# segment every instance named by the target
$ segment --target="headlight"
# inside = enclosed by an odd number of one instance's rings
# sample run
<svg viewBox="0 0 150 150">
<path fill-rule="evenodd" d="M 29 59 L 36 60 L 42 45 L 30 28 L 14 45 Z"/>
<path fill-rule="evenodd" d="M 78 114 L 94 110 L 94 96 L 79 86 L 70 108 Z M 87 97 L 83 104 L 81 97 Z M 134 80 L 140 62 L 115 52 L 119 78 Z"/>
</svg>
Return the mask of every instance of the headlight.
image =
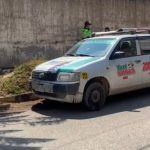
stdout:
<svg viewBox="0 0 150 150">
<path fill-rule="evenodd" d="M 61 72 L 63 73 L 59 73 L 57 79 L 57 81 L 66 82 L 73 82 L 81 80 L 80 79 L 80 73 L 65 73 Z"/>
</svg>

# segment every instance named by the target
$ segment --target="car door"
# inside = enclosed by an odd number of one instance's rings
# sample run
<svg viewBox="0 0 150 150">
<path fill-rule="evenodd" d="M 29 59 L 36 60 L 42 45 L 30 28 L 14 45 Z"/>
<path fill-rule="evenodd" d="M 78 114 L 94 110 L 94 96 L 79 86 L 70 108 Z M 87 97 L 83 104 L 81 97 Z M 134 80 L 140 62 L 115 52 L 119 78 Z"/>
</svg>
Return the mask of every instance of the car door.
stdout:
<svg viewBox="0 0 150 150">
<path fill-rule="evenodd" d="M 139 45 L 141 53 L 142 63 L 142 81 L 146 88 L 147 85 L 150 85 L 150 36 L 145 36 L 147 37 L 138 37 Z"/>
<path fill-rule="evenodd" d="M 110 72 L 109 72 L 111 79 L 111 84 L 110 82 L 111 88 L 111 89 L 113 92 L 120 93 L 124 91 L 129 91 L 141 85 L 141 76 L 142 70 L 141 72 L 142 65 L 141 61 L 142 62 L 140 54 L 139 56 L 139 52 L 137 49 L 137 42 L 136 38 L 123 38 L 118 44 L 112 54 L 109 61 L 110 65 Z"/>
</svg>

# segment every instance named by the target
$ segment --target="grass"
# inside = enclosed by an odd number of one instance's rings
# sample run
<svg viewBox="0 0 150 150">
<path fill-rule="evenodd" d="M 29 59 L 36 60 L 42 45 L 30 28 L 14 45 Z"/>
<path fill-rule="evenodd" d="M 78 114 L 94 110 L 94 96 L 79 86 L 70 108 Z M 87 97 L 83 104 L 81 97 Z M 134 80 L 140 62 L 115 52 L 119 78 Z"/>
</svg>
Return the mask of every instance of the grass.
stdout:
<svg viewBox="0 0 150 150">
<path fill-rule="evenodd" d="M 29 92 L 31 90 L 29 84 L 29 79 L 31 75 L 31 73 L 35 66 L 36 66 L 41 63 L 45 61 L 42 59 L 34 59 L 30 61 L 21 65 L 16 68 L 15 68 L 14 72 L 9 75 L 5 76 L 0 76 L 0 93 L 1 97 L 3 95 L 16 95 L 21 94 L 27 92 Z"/>
</svg>

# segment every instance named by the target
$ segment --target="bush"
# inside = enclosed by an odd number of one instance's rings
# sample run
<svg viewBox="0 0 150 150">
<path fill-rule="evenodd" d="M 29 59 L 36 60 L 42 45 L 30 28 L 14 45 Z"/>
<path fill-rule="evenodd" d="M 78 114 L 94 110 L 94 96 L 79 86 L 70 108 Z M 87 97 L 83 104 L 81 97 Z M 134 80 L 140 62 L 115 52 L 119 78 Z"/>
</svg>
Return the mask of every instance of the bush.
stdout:
<svg viewBox="0 0 150 150">
<path fill-rule="evenodd" d="M 0 77 L 0 95 L 5 94 L 22 94 L 22 93 L 30 91 L 29 80 L 29 79 L 31 75 L 31 73 L 34 68 L 34 67 L 43 62 L 45 61 L 42 59 L 35 59 L 33 60 L 28 62 L 21 65 L 16 68 L 15 69 L 13 73 L 9 76 L 4 77 Z"/>
</svg>

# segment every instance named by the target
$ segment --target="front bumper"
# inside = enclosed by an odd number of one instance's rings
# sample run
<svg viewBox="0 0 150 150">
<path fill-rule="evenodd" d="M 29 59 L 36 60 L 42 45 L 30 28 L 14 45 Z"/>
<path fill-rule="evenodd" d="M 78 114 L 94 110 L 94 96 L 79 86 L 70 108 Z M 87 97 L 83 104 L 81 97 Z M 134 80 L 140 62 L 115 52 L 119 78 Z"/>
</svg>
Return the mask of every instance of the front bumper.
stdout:
<svg viewBox="0 0 150 150">
<path fill-rule="evenodd" d="M 83 94 L 79 92 L 79 82 L 69 83 L 62 83 L 56 82 L 42 81 L 32 80 L 32 88 L 37 97 L 48 99 L 51 100 L 64 102 L 71 103 L 79 103 L 83 100 L 82 99 Z M 36 90 L 39 89 L 35 87 L 35 81 L 37 84 L 37 81 L 40 86 L 43 85 L 44 87 L 45 83 L 47 85 L 51 85 L 52 89 L 51 88 L 51 92 L 47 92 L 48 90 L 44 89 L 46 90 L 41 89 L 43 90 Z"/>
</svg>

